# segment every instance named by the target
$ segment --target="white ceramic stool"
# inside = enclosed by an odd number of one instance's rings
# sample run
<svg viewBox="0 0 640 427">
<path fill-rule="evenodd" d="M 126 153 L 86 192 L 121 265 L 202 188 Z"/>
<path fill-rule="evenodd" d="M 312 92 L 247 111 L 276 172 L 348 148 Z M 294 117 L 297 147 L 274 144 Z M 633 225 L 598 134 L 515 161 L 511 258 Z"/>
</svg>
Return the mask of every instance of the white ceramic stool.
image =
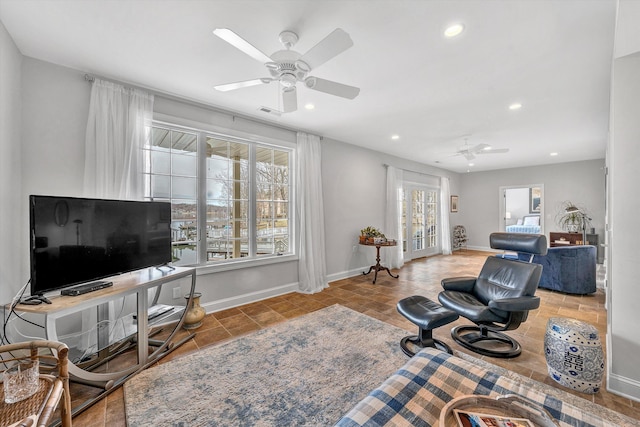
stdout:
<svg viewBox="0 0 640 427">
<path fill-rule="evenodd" d="M 562 385 L 584 393 L 597 393 L 602 385 L 602 379 L 604 372 L 604 354 L 597 329 L 593 326 L 587 323 L 573 319 L 565 318 L 550 318 L 547 324 L 544 343 L 545 354 L 549 375 L 556 381 Z"/>
</svg>

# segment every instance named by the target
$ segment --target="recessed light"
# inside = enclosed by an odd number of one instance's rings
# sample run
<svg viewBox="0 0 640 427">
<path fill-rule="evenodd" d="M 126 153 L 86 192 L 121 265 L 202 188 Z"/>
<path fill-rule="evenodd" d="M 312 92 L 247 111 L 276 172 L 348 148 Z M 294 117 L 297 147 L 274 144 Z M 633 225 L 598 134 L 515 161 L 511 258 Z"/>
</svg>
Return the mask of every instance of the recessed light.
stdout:
<svg viewBox="0 0 640 427">
<path fill-rule="evenodd" d="M 474 163 L 469 163 L 468 166 L 472 167 L 473 165 L 474 167 Z"/>
<path fill-rule="evenodd" d="M 556 156 L 559 154 L 557 152 L 554 152 L 550 153 L 550 156 Z"/>
<path fill-rule="evenodd" d="M 305 106 L 305 109 L 310 110 L 311 110 L 315 109 L 315 105 L 311 103 L 307 103 Z"/>
<path fill-rule="evenodd" d="M 391 139 L 394 140 L 398 140 L 400 138 L 399 135 L 395 134 L 391 136 Z"/>
<path fill-rule="evenodd" d="M 444 34 L 444 36 L 448 38 L 452 38 L 457 36 L 461 34 L 464 30 L 464 25 L 460 24 L 461 23 L 457 23 L 452 25 L 451 25 L 445 29 Z"/>
<path fill-rule="evenodd" d="M 509 109 L 512 110 L 518 110 L 522 108 L 522 104 L 518 103 L 514 103 L 510 105 L 509 104 Z"/>
</svg>

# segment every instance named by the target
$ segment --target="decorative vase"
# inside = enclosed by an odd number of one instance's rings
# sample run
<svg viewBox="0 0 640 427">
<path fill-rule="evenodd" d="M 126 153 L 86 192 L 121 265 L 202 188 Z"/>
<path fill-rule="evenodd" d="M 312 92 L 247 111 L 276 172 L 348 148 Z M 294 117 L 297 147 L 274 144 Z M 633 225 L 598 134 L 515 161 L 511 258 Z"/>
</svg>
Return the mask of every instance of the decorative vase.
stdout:
<svg viewBox="0 0 640 427">
<path fill-rule="evenodd" d="M 605 364 L 604 353 L 597 329 L 592 325 L 575 319 L 563 318 L 549 318 L 544 341 L 545 358 L 550 376 L 561 385 L 571 388 L 580 392 L 592 394 L 598 392 L 602 384 Z"/>
<path fill-rule="evenodd" d="M 195 293 L 194 291 L 192 302 L 189 306 L 185 308 L 186 312 L 184 318 L 183 324 L 183 328 L 189 330 L 198 328 L 202 325 L 202 321 L 205 317 L 206 313 L 205 309 L 200 305 L 200 301 L 201 293 Z M 189 298 L 189 294 L 184 296 L 188 303 Z"/>
</svg>

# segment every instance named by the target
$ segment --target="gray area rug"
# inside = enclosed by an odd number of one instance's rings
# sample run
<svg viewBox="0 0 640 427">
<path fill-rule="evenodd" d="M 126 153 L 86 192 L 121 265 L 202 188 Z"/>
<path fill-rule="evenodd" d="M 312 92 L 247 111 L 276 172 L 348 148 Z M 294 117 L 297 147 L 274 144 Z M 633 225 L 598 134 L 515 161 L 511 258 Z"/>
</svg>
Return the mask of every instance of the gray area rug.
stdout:
<svg viewBox="0 0 640 427">
<path fill-rule="evenodd" d="M 409 332 L 339 305 L 335 305 L 225 343 L 206 348 L 198 352 L 143 371 L 124 384 L 124 390 L 127 422 L 130 427 L 147 426 L 329 426 L 334 424 L 357 403 L 409 360 L 399 348 L 399 340 Z"/>
</svg>

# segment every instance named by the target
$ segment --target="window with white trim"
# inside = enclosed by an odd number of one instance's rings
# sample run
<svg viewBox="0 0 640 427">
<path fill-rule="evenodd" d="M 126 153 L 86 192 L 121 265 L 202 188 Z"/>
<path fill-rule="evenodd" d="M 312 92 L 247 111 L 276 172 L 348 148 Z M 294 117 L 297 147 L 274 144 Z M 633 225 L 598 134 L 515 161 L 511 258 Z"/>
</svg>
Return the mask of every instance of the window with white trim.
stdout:
<svg viewBox="0 0 640 427">
<path fill-rule="evenodd" d="M 151 132 L 151 141 L 143 148 L 144 160 L 145 199 L 170 201 L 172 206 L 172 241 L 174 265 L 198 265 L 234 262 L 240 259 L 255 259 L 292 253 L 291 240 L 292 230 L 290 197 L 292 184 L 290 178 L 292 153 L 290 148 L 234 138 L 205 131 L 154 123 Z"/>
</svg>

